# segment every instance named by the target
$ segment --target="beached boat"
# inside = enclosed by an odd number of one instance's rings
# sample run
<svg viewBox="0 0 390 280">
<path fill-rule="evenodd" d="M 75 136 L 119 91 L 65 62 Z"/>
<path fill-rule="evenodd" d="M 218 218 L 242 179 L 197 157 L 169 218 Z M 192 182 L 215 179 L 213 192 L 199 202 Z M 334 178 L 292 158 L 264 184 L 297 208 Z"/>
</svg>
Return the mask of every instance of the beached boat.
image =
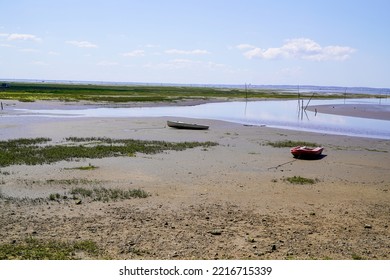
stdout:
<svg viewBox="0 0 390 280">
<path fill-rule="evenodd" d="M 200 130 L 204 130 L 209 128 L 209 126 L 205 125 L 197 124 L 187 123 L 179 121 L 167 121 L 167 125 L 170 127 L 181 129 L 191 129 Z"/>
<path fill-rule="evenodd" d="M 324 148 L 323 147 L 319 147 L 311 148 L 305 146 L 301 147 L 302 146 L 296 146 L 298 147 L 291 148 L 291 153 L 292 153 L 294 157 L 301 158 L 315 158 L 320 156 L 321 155 Z"/>
</svg>

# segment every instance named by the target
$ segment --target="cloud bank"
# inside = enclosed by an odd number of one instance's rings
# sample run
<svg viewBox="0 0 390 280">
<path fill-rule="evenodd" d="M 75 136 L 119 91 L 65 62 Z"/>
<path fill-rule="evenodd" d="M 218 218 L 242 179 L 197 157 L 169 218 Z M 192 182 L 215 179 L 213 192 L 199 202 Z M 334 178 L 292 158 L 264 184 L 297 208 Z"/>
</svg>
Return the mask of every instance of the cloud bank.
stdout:
<svg viewBox="0 0 390 280">
<path fill-rule="evenodd" d="M 10 34 L 6 33 L 1 33 L 0 36 L 5 37 L 7 41 L 37 41 L 35 42 L 41 41 L 41 38 L 38 37 L 34 35 L 30 34 L 26 34 L 14 33 Z"/>
<path fill-rule="evenodd" d="M 243 51 L 243 55 L 249 59 L 257 58 L 264 59 L 297 59 L 315 61 L 326 61 L 331 60 L 342 61 L 350 58 L 351 54 L 356 50 L 347 46 L 326 46 L 324 47 L 312 40 L 307 38 L 298 38 L 296 39 L 292 39 L 286 40 L 285 44 L 280 47 L 264 49 L 248 44 L 241 44 L 236 47 Z"/>
</svg>

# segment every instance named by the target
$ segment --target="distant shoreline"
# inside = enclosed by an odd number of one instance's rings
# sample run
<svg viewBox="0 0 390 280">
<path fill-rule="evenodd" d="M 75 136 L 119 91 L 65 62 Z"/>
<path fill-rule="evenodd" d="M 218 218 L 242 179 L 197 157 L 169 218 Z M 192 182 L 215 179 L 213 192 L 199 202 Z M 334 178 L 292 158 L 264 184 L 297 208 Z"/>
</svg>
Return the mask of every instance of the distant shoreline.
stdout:
<svg viewBox="0 0 390 280">
<path fill-rule="evenodd" d="M 341 86 L 309 85 L 285 85 L 263 84 L 252 84 L 248 83 L 238 84 L 191 83 L 147 82 L 130 82 L 108 81 L 93 81 L 71 80 L 56 80 L 34 79 L 0 79 L 1 82 L 29 83 L 38 84 L 80 85 L 113 86 L 151 86 L 172 87 L 217 88 L 240 89 L 252 89 L 275 90 L 300 93 L 308 93 L 312 92 L 325 93 L 325 92 L 343 94 L 367 94 L 390 95 L 390 88 L 382 87 L 372 87 L 366 86 L 362 87 L 356 86 Z"/>
</svg>

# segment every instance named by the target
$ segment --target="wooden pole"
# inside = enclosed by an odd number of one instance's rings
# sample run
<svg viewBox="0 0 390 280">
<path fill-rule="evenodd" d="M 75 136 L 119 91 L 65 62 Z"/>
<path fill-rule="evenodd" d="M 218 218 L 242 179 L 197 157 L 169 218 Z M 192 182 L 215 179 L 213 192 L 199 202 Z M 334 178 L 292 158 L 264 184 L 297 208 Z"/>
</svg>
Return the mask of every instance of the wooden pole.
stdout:
<svg viewBox="0 0 390 280">
<path fill-rule="evenodd" d="M 313 94 L 310 98 L 304 110 L 306 111 L 307 108 L 311 100 L 315 94 L 314 92 Z"/>
</svg>

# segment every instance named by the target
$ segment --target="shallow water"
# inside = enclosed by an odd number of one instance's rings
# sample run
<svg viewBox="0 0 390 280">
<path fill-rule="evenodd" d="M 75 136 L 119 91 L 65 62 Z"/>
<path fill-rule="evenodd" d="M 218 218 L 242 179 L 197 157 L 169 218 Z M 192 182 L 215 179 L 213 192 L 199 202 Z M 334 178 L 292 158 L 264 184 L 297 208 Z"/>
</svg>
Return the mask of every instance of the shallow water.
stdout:
<svg viewBox="0 0 390 280">
<path fill-rule="evenodd" d="M 174 119 L 186 118 L 209 119 L 220 120 L 251 125 L 264 125 L 272 127 L 304 131 L 308 131 L 343 135 L 360 136 L 372 138 L 390 139 L 390 121 L 333 115 L 300 110 L 296 99 L 286 101 L 269 101 L 233 102 L 211 103 L 193 106 L 146 107 L 134 108 L 98 108 L 76 109 L 48 110 L 17 110 L 25 115 L 31 115 L 45 117 L 160 117 L 171 117 Z M 390 99 L 351 99 L 349 100 L 337 99 L 335 100 L 314 100 L 310 101 L 310 105 L 344 104 L 375 104 L 388 110 L 390 103 Z M 304 100 L 304 106 L 308 104 L 308 100 Z"/>
</svg>

